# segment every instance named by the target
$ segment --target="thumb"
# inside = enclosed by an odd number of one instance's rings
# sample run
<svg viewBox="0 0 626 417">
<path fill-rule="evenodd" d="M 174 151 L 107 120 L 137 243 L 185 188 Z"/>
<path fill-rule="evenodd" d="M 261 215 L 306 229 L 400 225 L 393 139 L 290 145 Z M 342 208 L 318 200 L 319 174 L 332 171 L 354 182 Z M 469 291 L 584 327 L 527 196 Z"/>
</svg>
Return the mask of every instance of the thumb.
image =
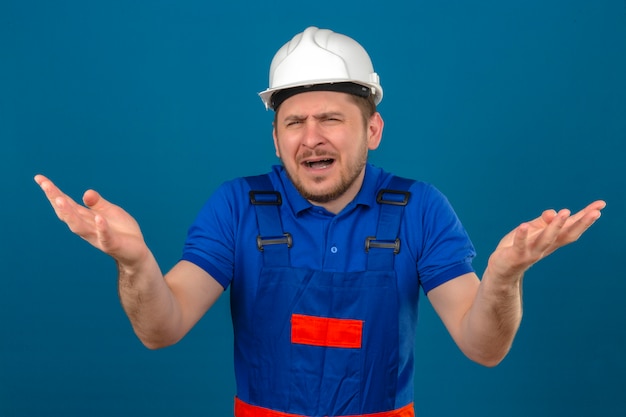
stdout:
<svg viewBox="0 0 626 417">
<path fill-rule="evenodd" d="M 100 245 L 102 250 L 106 253 L 110 253 L 111 245 L 111 234 L 106 219 L 102 215 L 96 214 L 94 219 L 96 230 L 97 239 Z"/>
</svg>

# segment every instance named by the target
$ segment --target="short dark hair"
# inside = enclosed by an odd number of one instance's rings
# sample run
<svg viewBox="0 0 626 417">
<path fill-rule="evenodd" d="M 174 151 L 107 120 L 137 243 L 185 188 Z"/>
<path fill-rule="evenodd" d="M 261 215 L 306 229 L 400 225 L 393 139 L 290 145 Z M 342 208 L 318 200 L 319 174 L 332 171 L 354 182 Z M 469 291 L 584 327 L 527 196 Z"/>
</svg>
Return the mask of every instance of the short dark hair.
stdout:
<svg viewBox="0 0 626 417">
<path fill-rule="evenodd" d="M 351 100 L 360 108 L 363 118 L 365 123 L 367 123 L 371 117 L 373 115 L 377 112 L 377 108 L 374 100 L 374 96 L 370 95 L 367 97 L 363 97 L 354 95 L 350 95 Z"/>
</svg>

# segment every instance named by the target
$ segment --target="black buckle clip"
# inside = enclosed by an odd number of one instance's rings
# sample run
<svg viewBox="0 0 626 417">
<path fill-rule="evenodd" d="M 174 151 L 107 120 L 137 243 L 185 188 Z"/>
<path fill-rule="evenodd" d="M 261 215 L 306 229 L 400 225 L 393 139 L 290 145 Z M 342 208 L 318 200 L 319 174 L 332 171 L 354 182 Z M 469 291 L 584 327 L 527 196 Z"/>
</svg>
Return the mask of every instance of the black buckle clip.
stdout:
<svg viewBox="0 0 626 417">
<path fill-rule="evenodd" d="M 398 254 L 400 250 L 400 239 L 396 237 L 395 241 L 380 241 L 376 240 L 376 237 L 370 237 L 372 236 L 366 238 L 365 247 L 365 252 L 369 252 L 370 248 L 374 248 L 393 249 L 394 254 Z"/>
<path fill-rule="evenodd" d="M 253 190 L 249 192 L 249 196 L 251 204 L 256 205 L 274 205 L 278 206 L 282 204 L 282 200 L 280 192 L 275 191 L 255 191 Z M 275 198 L 270 198 L 273 196 Z"/>
<path fill-rule="evenodd" d="M 378 194 L 376 200 L 378 203 L 385 204 L 404 206 L 408 205 L 409 198 L 411 193 L 407 191 L 401 191 L 386 189 L 381 189 Z M 385 194 L 399 195 L 404 196 L 402 200 L 391 199 L 385 198 Z"/>
<path fill-rule="evenodd" d="M 263 249 L 264 245 L 287 244 L 287 248 L 291 248 L 293 243 L 291 233 L 284 233 L 283 237 L 278 237 L 264 238 L 260 236 L 257 236 L 257 247 L 259 251 L 263 252 L 264 248 Z"/>
</svg>

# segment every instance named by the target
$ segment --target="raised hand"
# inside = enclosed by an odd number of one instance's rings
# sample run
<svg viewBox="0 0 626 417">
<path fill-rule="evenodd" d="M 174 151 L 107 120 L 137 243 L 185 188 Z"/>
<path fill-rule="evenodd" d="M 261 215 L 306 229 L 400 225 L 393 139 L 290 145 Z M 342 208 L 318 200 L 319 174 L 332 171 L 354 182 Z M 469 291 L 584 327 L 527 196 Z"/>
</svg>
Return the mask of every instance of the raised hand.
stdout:
<svg viewBox="0 0 626 417">
<path fill-rule="evenodd" d="M 133 217 L 121 208 L 109 202 L 103 198 L 95 190 L 89 190 L 84 193 L 83 198 L 84 206 L 77 203 L 63 192 L 51 181 L 42 175 L 36 175 L 35 180 L 44 192 L 59 219 L 66 223 L 71 231 L 85 240 L 95 247 L 115 258 L 117 262 L 128 266 L 132 266 L 141 262 L 149 255 L 149 250 L 145 243 L 139 226 Z"/>
<path fill-rule="evenodd" d="M 520 275 L 534 264 L 558 249 L 577 240 L 601 215 L 601 211 L 606 205 L 605 201 L 597 200 L 572 216 L 568 209 L 562 209 L 558 213 L 554 210 L 545 210 L 541 216 L 529 222 L 523 223 L 504 237 L 500 242 L 496 249 L 489 259 L 488 269 L 493 273 L 501 277 L 506 277 Z"/>
</svg>

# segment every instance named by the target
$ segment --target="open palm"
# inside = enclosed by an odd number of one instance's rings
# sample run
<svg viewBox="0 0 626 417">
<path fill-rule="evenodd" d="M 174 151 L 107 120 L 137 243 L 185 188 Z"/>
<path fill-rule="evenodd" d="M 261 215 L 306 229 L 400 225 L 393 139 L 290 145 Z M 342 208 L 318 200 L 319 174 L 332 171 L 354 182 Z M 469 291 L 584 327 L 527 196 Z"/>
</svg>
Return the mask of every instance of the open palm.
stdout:
<svg viewBox="0 0 626 417">
<path fill-rule="evenodd" d="M 522 273 L 535 263 L 562 247 L 575 241 L 600 217 L 601 211 L 606 205 L 604 201 L 599 200 L 590 204 L 573 216 L 567 208 L 557 212 L 553 210 L 545 210 L 542 215 L 531 221 L 523 223 L 504 237 L 499 244 L 489 260 L 489 269 L 501 276 L 510 276 Z"/>
<path fill-rule="evenodd" d="M 147 256 L 148 251 L 138 224 L 133 217 L 120 207 L 109 202 L 103 198 L 95 190 L 87 190 L 83 196 L 84 207 L 62 192 L 52 181 L 42 175 L 36 175 L 35 180 L 44 192 L 59 219 L 66 223 L 72 232 L 89 242 L 93 246 L 110 255 L 119 262 L 129 265 L 139 262 Z"/>
</svg>

